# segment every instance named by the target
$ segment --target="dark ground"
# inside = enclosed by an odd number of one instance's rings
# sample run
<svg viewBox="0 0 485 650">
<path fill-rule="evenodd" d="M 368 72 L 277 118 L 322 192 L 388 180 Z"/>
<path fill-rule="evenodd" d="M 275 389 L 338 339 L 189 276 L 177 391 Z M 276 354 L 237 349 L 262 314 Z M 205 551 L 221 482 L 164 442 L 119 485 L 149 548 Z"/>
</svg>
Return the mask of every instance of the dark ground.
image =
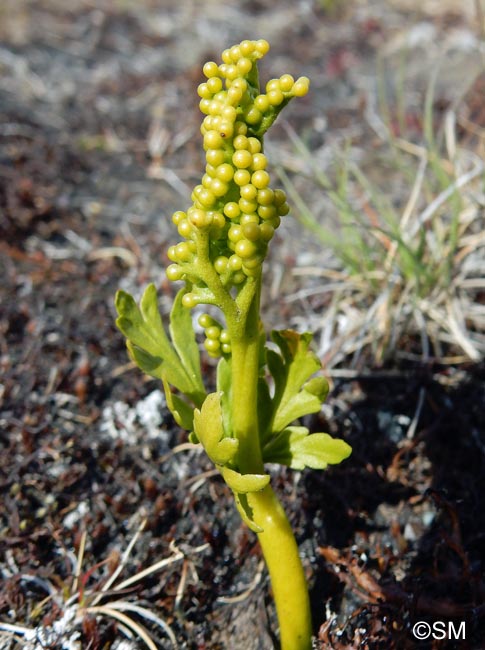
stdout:
<svg viewBox="0 0 485 650">
<path fill-rule="evenodd" d="M 157 384 L 129 366 L 122 336 L 114 328 L 113 294 L 120 286 L 138 294 L 151 279 L 159 286 L 162 312 L 168 310 L 173 289 L 164 279 L 165 252 L 173 236 L 170 212 L 185 208 L 201 166 L 195 91 L 202 63 L 233 42 L 256 33 L 273 43 L 265 71 L 268 76 L 288 71 L 312 77 L 313 93 L 288 112 L 287 119 L 303 133 L 325 128 L 332 139 L 361 120 L 362 85 L 355 81 L 373 76 L 376 53 L 423 27 L 434 33 L 413 64 L 416 93 L 424 89 L 422 56 L 435 57 L 438 45 L 454 35 L 474 37 L 474 15 L 463 12 L 462 3 L 348 2 L 329 15 L 318 2 L 299 3 L 241 2 L 237 7 L 213 1 L 203 5 L 193 2 L 42 2 L 5 2 L 0 8 L 0 184 L 1 344 L 0 427 L 0 621 L 14 625 L 50 627 L 62 614 L 62 598 L 44 601 L 47 582 L 67 598 L 84 531 L 87 540 L 79 584 L 99 588 L 146 517 L 147 523 L 121 575 L 126 577 L 171 554 L 170 543 L 185 554 L 122 595 L 151 608 L 171 626 L 180 648 L 251 650 L 273 648 L 275 623 L 268 582 L 254 537 L 242 526 L 226 488 L 200 452 L 172 449 L 186 440 L 167 412 Z M 315 427 L 346 438 L 354 449 L 350 460 L 324 473 L 277 471 L 273 480 L 294 525 L 310 581 L 317 649 L 485 649 L 485 364 L 391 363 L 378 368 L 368 363 L 349 378 L 335 379 L 332 393 Z M 49 648 L 142 648 L 125 642 L 118 626 L 109 618 L 87 619 L 79 627 L 82 645 L 68 645 L 69 629 Z M 466 622 L 466 640 L 417 642 L 410 631 L 416 620 Z M 477 54 L 457 46 L 446 74 L 464 84 L 462 71 L 477 67 Z M 290 308 L 281 298 L 268 304 L 268 325 L 282 321 Z M 273 267 L 291 262 L 295 239 L 288 245 L 283 231 Z M 147 623 L 159 649 L 172 647 L 165 634 Z M 275 128 L 275 149 L 286 136 Z M 5 636 L 0 648 L 14 648 L 14 641 Z M 299 233 L 303 251 L 312 237 Z"/>
</svg>

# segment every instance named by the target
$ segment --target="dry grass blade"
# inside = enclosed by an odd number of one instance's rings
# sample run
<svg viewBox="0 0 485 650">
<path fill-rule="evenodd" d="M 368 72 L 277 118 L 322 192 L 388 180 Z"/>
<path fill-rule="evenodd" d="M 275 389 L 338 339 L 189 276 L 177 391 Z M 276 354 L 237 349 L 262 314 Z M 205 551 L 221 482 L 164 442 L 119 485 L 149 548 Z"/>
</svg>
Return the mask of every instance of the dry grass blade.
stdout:
<svg viewBox="0 0 485 650">
<path fill-rule="evenodd" d="M 485 162 L 473 152 L 459 147 L 454 113 L 450 112 L 444 122 L 445 152 L 440 154 L 435 143 L 437 137 L 430 126 L 434 79 L 427 94 L 424 120 L 427 143 L 424 147 L 390 135 L 392 131 L 374 114 L 373 125 L 379 124 L 387 163 L 401 182 L 400 187 L 406 187 L 409 174 L 409 157 L 418 159 L 407 199 L 388 196 L 344 153 L 334 157 L 335 180 L 330 179 L 332 171 L 320 169 L 303 141 L 294 135 L 292 139 L 308 176 L 331 202 L 341 228 L 333 229 L 298 194 L 297 188 L 287 173 L 280 175 L 301 217 L 301 221 L 334 255 L 339 267 L 330 269 L 309 265 L 295 270 L 293 275 L 329 279 L 326 283 L 317 280 L 313 286 L 294 290 L 285 297 L 285 302 L 300 303 L 320 343 L 319 351 L 328 368 L 334 367 L 349 355 L 353 355 L 353 364 L 358 363 L 366 347 L 378 363 L 391 354 L 400 355 L 402 347 L 411 341 L 421 358 L 479 360 L 485 352 L 483 316 L 477 299 L 478 293 L 485 283 L 483 256 L 485 226 L 482 199 L 478 184 L 485 171 Z M 312 304 L 325 304 L 324 315 L 316 314 Z M 399 217 L 392 204 L 404 204 Z M 316 296 L 324 296 L 323 300 L 315 301 Z M 401 353 L 417 356 L 414 351 Z M 465 356 L 455 354 L 460 349 Z"/>
<path fill-rule="evenodd" d="M 222 596 L 217 598 L 217 602 L 224 604 L 233 604 L 242 602 L 247 599 L 256 588 L 261 581 L 264 569 L 264 562 L 260 561 L 258 565 L 257 570 L 252 581 L 250 585 L 239 594 L 235 596 Z"/>
<path fill-rule="evenodd" d="M 87 608 L 87 612 L 93 614 L 106 613 L 106 609 L 110 611 L 109 615 L 113 616 L 112 612 L 115 611 L 119 613 L 126 612 L 132 612 L 145 619 L 155 624 L 163 630 L 169 638 L 174 648 L 178 650 L 178 644 L 175 636 L 169 625 L 162 619 L 149 610 L 143 607 L 133 603 L 125 601 L 112 601 L 106 606 L 97 606 Z M 151 643 L 153 643 L 146 631 L 142 626 L 138 624 L 128 617 L 125 617 L 124 623 L 127 624 L 126 619 L 131 620 L 131 629 L 146 642 L 143 636 L 140 635 L 140 628 L 144 632 Z M 99 608 L 103 608 L 101 612 Z"/>
<path fill-rule="evenodd" d="M 137 623 L 131 618 L 120 611 L 107 605 L 98 605 L 86 608 L 86 613 L 94 615 L 101 615 L 113 618 L 123 624 L 123 626 L 132 631 L 135 635 L 141 639 L 150 650 L 158 650 L 156 645 L 153 641 L 144 627 Z"/>
<path fill-rule="evenodd" d="M 44 621 L 35 627 L 0 622 L 0 636 L 6 636 L 14 642 L 30 642 L 39 638 L 51 639 L 55 637 L 70 643 L 72 639 L 79 639 L 79 627 L 86 615 L 111 617 L 118 621 L 120 630 L 130 638 L 136 636 L 151 650 L 157 650 L 158 646 L 151 637 L 149 631 L 128 614 L 133 614 L 162 629 L 171 642 L 173 648 L 178 649 L 176 637 L 169 625 L 159 616 L 145 607 L 131 600 L 110 600 L 110 598 L 148 576 L 174 563 L 185 559 L 186 555 L 172 542 L 169 547 L 172 555 L 121 581 L 116 583 L 127 564 L 134 547 L 146 524 L 145 519 L 137 529 L 124 552 L 116 569 L 104 583 L 100 579 L 99 584 L 89 589 L 84 588 L 86 577 L 91 575 L 94 569 L 101 567 L 106 561 L 99 562 L 90 570 L 82 570 L 87 540 L 87 532 L 82 533 L 77 557 L 73 558 L 73 577 L 70 589 L 64 586 L 58 587 L 36 576 L 24 576 L 27 580 L 49 594 L 36 608 L 36 614 L 32 613 L 32 618 L 39 618 L 44 611 L 46 604 L 53 601 L 55 614 L 53 623 L 45 624 Z M 206 549 L 208 545 L 203 545 L 189 549 L 189 553 L 198 553 Z M 191 566 L 191 560 L 186 560 L 187 564 Z"/>
<path fill-rule="evenodd" d="M 420 228 L 424 226 L 433 216 L 453 195 L 456 191 L 465 187 L 482 174 L 485 168 L 484 162 L 479 159 L 475 159 L 475 165 L 471 170 L 463 174 L 453 182 L 431 202 L 419 216 L 410 232 L 410 236 L 415 236 Z"/>
<path fill-rule="evenodd" d="M 146 519 L 141 522 L 141 523 L 124 552 L 120 562 L 115 570 L 103 586 L 99 594 L 91 603 L 95 604 L 99 602 L 103 596 L 103 594 L 109 590 L 123 570 L 139 537 L 146 526 Z"/>
<path fill-rule="evenodd" d="M 183 559 L 184 555 L 181 551 L 177 551 L 174 555 L 168 558 L 165 558 L 156 563 L 121 582 L 114 587 L 114 591 L 120 591 L 128 587 L 149 575 L 167 566 Z"/>
</svg>

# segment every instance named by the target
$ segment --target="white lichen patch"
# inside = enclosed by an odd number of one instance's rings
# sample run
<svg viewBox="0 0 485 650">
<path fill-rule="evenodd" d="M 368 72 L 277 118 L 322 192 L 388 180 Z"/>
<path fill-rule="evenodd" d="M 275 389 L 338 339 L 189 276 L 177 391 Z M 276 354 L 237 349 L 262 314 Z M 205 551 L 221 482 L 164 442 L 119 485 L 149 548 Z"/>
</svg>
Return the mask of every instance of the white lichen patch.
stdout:
<svg viewBox="0 0 485 650">
<path fill-rule="evenodd" d="M 89 511 L 89 506 L 86 501 L 82 501 L 72 510 L 64 517 L 63 522 L 64 527 L 68 529 L 73 529 L 76 524 L 78 524 Z"/>
<path fill-rule="evenodd" d="M 122 401 L 117 401 L 103 409 L 100 431 L 115 440 L 121 440 L 130 445 L 136 445 L 143 441 L 157 439 L 165 445 L 168 441 L 169 433 L 161 428 L 164 419 L 163 410 L 166 406 L 165 397 L 161 391 L 156 389 L 133 407 Z"/>
</svg>

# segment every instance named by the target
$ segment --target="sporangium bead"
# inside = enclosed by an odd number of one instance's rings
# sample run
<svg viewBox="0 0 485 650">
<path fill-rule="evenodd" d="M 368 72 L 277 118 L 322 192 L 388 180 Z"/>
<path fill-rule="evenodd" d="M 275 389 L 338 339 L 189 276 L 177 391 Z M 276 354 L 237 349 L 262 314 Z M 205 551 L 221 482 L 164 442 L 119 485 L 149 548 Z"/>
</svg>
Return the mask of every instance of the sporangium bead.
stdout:
<svg viewBox="0 0 485 650">
<path fill-rule="evenodd" d="M 260 231 L 261 239 L 266 242 L 268 242 L 273 238 L 274 234 L 274 229 L 272 225 L 267 222 L 263 222 L 260 226 Z"/>
<path fill-rule="evenodd" d="M 254 125 L 258 124 L 262 120 L 263 116 L 260 110 L 254 106 L 249 108 L 249 109 L 245 114 L 245 119 L 247 123 L 247 124 Z"/>
<path fill-rule="evenodd" d="M 211 231 L 212 233 L 212 228 L 216 229 L 221 230 L 224 228 L 226 221 L 223 214 L 219 212 L 213 212 L 211 213 L 212 217 Z"/>
<path fill-rule="evenodd" d="M 198 209 L 189 210 L 188 217 L 192 225 L 199 229 L 204 229 L 210 227 L 212 223 L 212 215 L 204 210 Z"/>
<path fill-rule="evenodd" d="M 248 74 L 251 70 L 253 65 L 250 59 L 245 57 L 241 57 L 237 62 L 236 66 L 239 74 L 244 76 Z"/>
<path fill-rule="evenodd" d="M 202 123 L 201 130 L 202 135 L 205 135 L 208 131 L 212 129 L 212 117 L 211 115 L 207 115 L 204 119 Z M 212 102 L 210 102 L 210 105 L 212 105 Z"/>
<path fill-rule="evenodd" d="M 274 201 L 274 193 L 272 189 L 267 187 L 262 189 L 257 192 L 257 201 L 260 206 L 266 206 L 273 205 Z"/>
<path fill-rule="evenodd" d="M 240 225 L 236 224 L 232 224 L 229 229 L 228 234 L 228 238 L 231 242 L 236 243 L 240 241 L 243 237 L 242 229 Z"/>
<path fill-rule="evenodd" d="M 279 89 L 270 90 L 267 94 L 268 99 L 269 103 L 273 106 L 278 106 L 283 102 L 284 98 L 282 91 L 278 88 Z"/>
<path fill-rule="evenodd" d="M 182 302 L 183 306 L 189 309 L 193 308 L 198 304 L 198 300 L 196 296 L 192 293 L 186 293 L 182 298 Z"/>
<path fill-rule="evenodd" d="M 240 88 L 243 92 L 247 91 L 248 87 L 248 83 L 244 78 L 240 77 L 239 77 L 232 82 L 232 86 L 230 87 L 235 87 Z"/>
<path fill-rule="evenodd" d="M 258 194 L 258 190 L 257 189 L 254 185 L 250 184 L 246 185 L 245 185 L 240 188 L 240 194 L 241 198 L 250 201 L 255 199 Z"/>
<path fill-rule="evenodd" d="M 201 327 L 205 329 L 215 324 L 216 324 L 216 322 L 209 314 L 205 313 L 204 313 L 200 315 L 198 319 L 198 323 Z"/>
<path fill-rule="evenodd" d="M 218 129 L 219 133 L 222 138 L 231 138 L 234 132 L 234 127 L 233 123 L 227 120 L 223 120 L 221 119 L 219 126 L 218 124 Z"/>
<path fill-rule="evenodd" d="M 206 84 L 211 93 L 215 95 L 217 93 L 222 89 L 223 85 L 222 80 L 217 76 L 212 76 L 206 83 Z"/>
<path fill-rule="evenodd" d="M 229 259 L 228 264 L 228 266 L 231 271 L 237 271 L 241 270 L 242 266 L 242 260 L 237 254 L 233 254 Z"/>
<path fill-rule="evenodd" d="M 230 53 L 230 49 L 225 49 L 222 53 L 221 57 L 223 62 L 226 64 L 230 64 L 232 62 L 232 58 Z"/>
<path fill-rule="evenodd" d="M 166 269 L 166 276 L 169 281 L 177 281 L 181 279 L 183 277 L 184 273 L 180 266 L 177 264 L 170 264 Z"/>
<path fill-rule="evenodd" d="M 182 211 L 176 211 L 172 216 L 172 221 L 174 225 L 178 225 L 182 220 L 186 218 L 186 213 Z"/>
<path fill-rule="evenodd" d="M 229 163 L 224 163 L 220 165 L 215 169 L 215 174 L 216 178 L 228 184 L 232 179 L 234 175 L 234 169 Z"/>
<path fill-rule="evenodd" d="M 261 94 L 256 97 L 254 101 L 254 105 L 257 109 L 263 113 L 265 113 L 268 109 L 270 105 L 267 95 L 263 94 Z"/>
<path fill-rule="evenodd" d="M 244 122 L 240 121 L 237 121 L 234 126 L 234 133 L 236 136 L 239 135 L 246 135 L 248 130 L 248 126 Z"/>
<path fill-rule="evenodd" d="M 211 148 L 206 150 L 206 162 L 216 167 L 224 163 L 225 159 L 225 152 L 221 149 Z"/>
<path fill-rule="evenodd" d="M 248 277 L 255 277 L 259 275 L 261 271 L 261 265 L 258 260 L 257 265 L 253 268 L 254 267 L 251 268 L 245 265 L 243 265 L 242 272 Z"/>
<path fill-rule="evenodd" d="M 220 333 L 220 335 L 219 339 L 223 345 L 225 343 L 230 343 L 230 336 L 228 330 L 224 329 L 222 329 Z"/>
<path fill-rule="evenodd" d="M 280 83 L 279 79 L 271 79 L 266 83 L 266 87 L 265 88 L 267 93 L 272 91 L 275 90 L 280 90 Z"/>
<path fill-rule="evenodd" d="M 232 281 L 234 285 L 240 284 L 245 281 L 246 277 L 243 271 L 242 270 L 234 273 L 232 277 Z"/>
<path fill-rule="evenodd" d="M 239 45 L 241 53 L 243 56 L 247 57 L 253 54 L 255 46 L 253 41 L 248 40 L 243 40 Z"/>
<path fill-rule="evenodd" d="M 227 192 L 229 187 L 227 183 L 223 181 L 218 178 L 213 178 L 211 184 L 210 189 L 215 197 L 220 197 L 224 196 Z"/>
<path fill-rule="evenodd" d="M 285 92 L 289 92 L 291 91 L 294 84 L 294 78 L 289 74 L 285 74 L 281 76 L 279 80 L 279 84 L 281 91 Z"/>
<path fill-rule="evenodd" d="M 219 275 L 223 274 L 227 271 L 228 267 L 228 258 L 225 256 L 218 256 L 214 261 L 214 268 Z"/>
<path fill-rule="evenodd" d="M 234 107 L 236 105 L 241 101 L 243 94 L 243 90 L 237 87 L 231 86 L 227 92 L 227 98 L 228 104 Z"/>
<path fill-rule="evenodd" d="M 309 88 L 309 79 L 306 77 L 300 77 L 293 86 L 291 91 L 294 96 L 299 97 L 305 96 L 308 92 Z"/>
<path fill-rule="evenodd" d="M 175 250 L 177 261 L 189 261 L 192 257 L 192 252 L 187 242 L 181 242 L 175 246 Z"/>
<path fill-rule="evenodd" d="M 251 178 L 251 182 L 256 188 L 260 189 L 264 189 L 269 185 L 270 179 L 268 172 L 264 170 L 257 170 L 252 174 Z"/>
<path fill-rule="evenodd" d="M 255 44 L 255 49 L 258 54 L 262 57 L 262 56 L 266 55 L 270 48 L 269 44 L 266 40 L 262 39 L 259 39 Z"/>
<path fill-rule="evenodd" d="M 199 108 L 202 113 L 207 115 L 209 112 L 211 101 L 210 99 L 202 99 L 199 103 Z"/>
<path fill-rule="evenodd" d="M 235 151 L 232 157 L 232 161 L 235 167 L 239 169 L 244 169 L 250 167 L 252 163 L 252 155 L 248 150 L 244 149 L 239 150 Z"/>
<path fill-rule="evenodd" d="M 240 218 L 240 225 L 243 226 L 246 224 L 253 223 L 259 224 L 259 219 L 258 215 L 257 215 L 253 213 L 249 214 L 242 214 Z"/>
<path fill-rule="evenodd" d="M 279 216 L 275 216 L 267 221 L 275 230 L 278 228 L 281 222 L 281 220 Z"/>
<path fill-rule="evenodd" d="M 203 99 L 211 99 L 213 94 L 210 90 L 206 83 L 202 83 L 198 85 L 197 91 L 198 95 Z"/>
<path fill-rule="evenodd" d="M 250 172 L 246 169 L 238 169 L 235 173 L 233 178 L 234 182 L 238 185 L 241 186 L 249 184 L 251 180 L 251 176 Z"/>
<path fill-rule="evenodd" d="M 238 241 L 235 247 L 235 253 L 244 260 L 248 259 L 252 257 L 256 254 L 257 250 L 256 245 L 252 242 L 246 239 L 242 239 Z"/>
<path fill-rule="evenodd" d="M 173 262 L 179 261 L 178 260 L 176 252 L 176 247 L 177 246 L 173 245 L 169 247 L 167 251 L 167 257 Z"/>
<path fill-rule="evenodd" d="M 239 77 L 239 73 L 238 69 L 236 65 L 230 64 L 231 65 L 227 65 L 225 72 L 225 76 L 228 81 L 232 81 L 238 78 Z"/>
<path fill-rule="evenodd" d="M 203 187 L 209 190 L 212 183 L 213 178 L 209 173 L 205 173 L 202 178 L 201 181 Z"/>
<path fill-rule="evenodd" d="M 240 210 L 238 203 L 234 202 L 230 202 L 225 204 L 224 209 L 224 214 L 230 219 L 235 219 L 239 216 L 241 211 Z"/>
<path fill-rule="evenodd" d="M 273 205 L 260 205 L 257 211 L 258 211 L 258 215 L 264 220 L 270 219 L 276 216 L 277 214 L 277 208 Z"/>
<path fill-rule="evenodd" d="M 178 232 L 182 237 L 186 238 L 186 239 L 190 237 L 193 231 L 193 228 L 191 224 L 188 219 L 184 219 L 179 222 L 178 227 Z"/>
<path fill-rule="evenodd" d="M 204 136 L 204 149 L 208 150 L 211 149 L 221 149 L 223 145 L 223 139 L 220 135 L 216 130 L 212 130 L 207 132 Z"/>
<path fill-rule="evenodd" d="M 221 135 L 221 131 L 222 121 L 220 115 L 216 115 L 212 117 L 211 126 L 211 130 L 217 131 L 221 137 L 225 137 L 225 135 Z"/>
<path fill-rule="evenodd" d="M 278 189 L 274 190 L 274 201 L 276 206 L 280 206 L 286 202 L 286 193 L 281 189 Z"/>
<path fill-rule="evenodd" d="M 219 116 L 222 108 L 223 107 L 222 103 L 217 100 L 213 99 L 210 106 L 210 110 L 209 112 L 211 116 Z"/>
<path fill-rule="evenodd" d="M 225 354 L 231 354 L 232 349 L 230 344 L 228 343 L 222 343 L 221 348 L 222 353 Z"/>
<path fill-rule="evenodd" d="M 277 206 L 277 212 L 279 216 L 285 216 L 289 213 L 290 209 L 290 206 L 286 202 L 279 206 Z"/>
<path fill-rule="evenodd" d="M 231 122 L 235 122 L 237 118 L 237 110 L 232 106 L 224 105 L 221 111 L 221 115 L 223 119 Z"/>
<path fill-rule="evenodd" d="M 208 353 L 212 356 L 218 356 L 218 353 L 220 349 L 221 345 L 219 340 L 210 339 L 206 339 L 204 342 L 204 346 Z"/>
<path fill-rule="evenodd" d="M 243 233 L 244 237 L 250 241 L 255 242 L 259 240 L 261 236 L 260 227 L 257 223 L 248 223 L 243 226 Z"/>
<path fill-rule="evenodd" d="M 249 146 L 249 139 L 244 135 L 239 135 L 234 138 L 233 143 L 234 149 L 239 150 L 247 150 Z"/>
<path fill-rule="evenodd" d="M 251 167 L 253 171 L 263 170 L 266 168 L 267 164 L 267 159 L 265 155 L 261 153 L 254 153 Z"/>
<path fill-rule="evenodd" d="M 214 61 L 209 61 L 204 64 L 203 69 L 203 74 L 208 78 L 210 78 L 218 75 L 219 71 L 217 63 L 213 62 Z"/>
<path fill-rule="evenodd" d="M 252 257 L 244 260 L 243 263 L 243 269 L 246 274 L 246 269 L 250 269 L 252 270 L 256 269 L 261 266 L 262 262 L 262 258 L 260 256 L 256 255 Z"/>
<path fill-rule="evenodd" d="M 253 136 L 248 138 L 248 148 L 250 152 L 254 155 L 254 154 L 258 154 L 261 150 L 261 143 L 259 139 Z"/>
<path fill-rule="evenodd" d="M 205 330 L 205 334 L 208 339 L 217 340 L 219 340 L 221 332 L 221 329 L 216 325 L 211 325 Z"/>
<path fill-rule="evenodd" d="M 237 63 L 241 57 L 241 53 L 240 46 L 236 45 L 230 48 L 230 54 L 231 58 L 234 63 Z"/>
<path fill-rule="evenodd" d="M 247 214 L 251 214 L 255 213 L 258 207 L 256 201 L 248 201 L 245 199 L 241 198 L 238 203 L 240 208 L 242 212 Z"/>
<path fill-rule="evenodd" d="M 216 198 L 214 194 L 211 190 L 206 188 L 199 184 L 194 191 L 196 194 L 197 201 L 205 208 L 210 208 L 215 204 Z M 193 225 L 197 225 L 193 222 L 192 220 Z"/>
</svg>

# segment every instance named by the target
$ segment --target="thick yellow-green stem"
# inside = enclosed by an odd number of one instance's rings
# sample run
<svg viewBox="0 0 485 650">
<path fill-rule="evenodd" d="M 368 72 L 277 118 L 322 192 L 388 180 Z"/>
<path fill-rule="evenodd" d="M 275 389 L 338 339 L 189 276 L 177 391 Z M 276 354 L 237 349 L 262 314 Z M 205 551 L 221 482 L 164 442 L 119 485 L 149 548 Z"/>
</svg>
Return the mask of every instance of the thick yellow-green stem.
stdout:
<svg viewBox="0 0 485 650">
<path fill-rule="evenodd" d="M 263 465 L 259 439 L 257 409 L 257 398 L 259 363 L 259 313 L 260 279 L 255 290 L 252 301 L 246 313 L 246 317 L 242 323 L 228 323 L 231 336 L 232 390 L 233 401 L 232 406 L 232 418 L 233 434 L 239 441 L 238 466 L 241 473 L 263 473 Z"/>
<path fill-rule="evenodd" d="M 249 494 L 248 499 L 255 523 L 264 530 L 258 536 L 270 576 L 280 629 L 281 650 L 310 650 L 312 646 L 311 642 L 312 628 L 310 604 L 306 579 L 293 532 L 285 513 L 271 486 L 267 486 L 263 491 Z"/>
<path fill-rule="evenodd" d="M 281 650 L 310 650 L 312 629 L 310 607 L 307 585 L 296 542 L 290 525 L 283 509 L 271 487 L 267 486 L 263 491 L 250 493 L 247 497 L 253 520 L 262 530 L 258 536 L 269 572 L 279 621 L 281 645 Z M 238 465 L 241 473 L 264 473 L 258 427 L 257 393 L 259 364 L 259 285 L 247 313 L 244 331 L 234 332 L 232 338 L 232 422 L 234 435 L 239 441 Z"/>
</svg>

